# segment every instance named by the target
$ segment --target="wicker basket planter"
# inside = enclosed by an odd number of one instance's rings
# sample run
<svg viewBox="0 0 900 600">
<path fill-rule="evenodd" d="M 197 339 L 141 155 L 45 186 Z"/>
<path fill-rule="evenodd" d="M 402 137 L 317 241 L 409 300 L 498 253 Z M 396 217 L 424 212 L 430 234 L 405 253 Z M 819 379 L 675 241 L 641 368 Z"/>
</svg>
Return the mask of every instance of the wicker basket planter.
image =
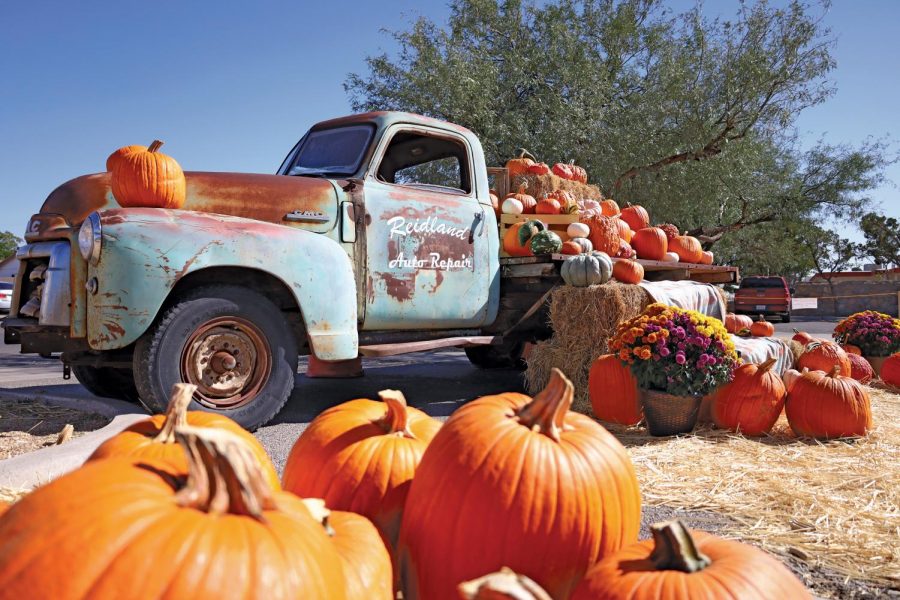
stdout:
<svg viewBox="0 0 900 600">
<path fill-rule="evenodd" d="M 654 436 L 668 436 L 691 432 L 696 424 L 702 399 L 700 396 L 679 396 L 660 391 L 641 389 L 641 397 L 645 419 L 648 426 L 649 433 Z"/>
</svg>

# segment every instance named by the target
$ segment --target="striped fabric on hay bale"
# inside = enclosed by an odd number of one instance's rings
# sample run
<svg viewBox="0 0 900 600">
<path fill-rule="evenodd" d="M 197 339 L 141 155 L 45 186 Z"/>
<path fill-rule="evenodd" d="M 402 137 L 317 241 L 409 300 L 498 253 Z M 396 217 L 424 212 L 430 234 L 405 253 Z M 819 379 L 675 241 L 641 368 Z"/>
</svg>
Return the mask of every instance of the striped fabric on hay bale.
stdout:
<svg viewBox="0 0 900 600">
<path fill-rule="evenodd" d="M 575 395 L 572 410 L 592 415 L 587 385 L 590 366 L 597 357 L 608 352 L 608 342 L 620 322 L 640 314 L 652 301 L 648 293 L 641 286 L 625 284 L 612 281 L 606 284 L 581 288 L 562 286 L 553 291 L 550 298 L 549 318 L 555 335 L 550 339 L 539 343 L 532 349 L 525 374 L 526 386 L 530 393 L 536 393 L 544 388 L 554 367 L 559 368 L 575 385 Z"/>
</svg>

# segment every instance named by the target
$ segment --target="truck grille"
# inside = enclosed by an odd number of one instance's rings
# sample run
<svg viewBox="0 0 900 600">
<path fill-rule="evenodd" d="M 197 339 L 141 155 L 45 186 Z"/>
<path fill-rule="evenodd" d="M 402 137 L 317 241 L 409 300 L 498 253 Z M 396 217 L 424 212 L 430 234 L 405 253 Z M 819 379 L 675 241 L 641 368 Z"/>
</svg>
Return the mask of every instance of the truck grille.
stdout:
<svg viewBox="0 0 900 600">
<path fill-rule="evenodd" d="M 36 318 L 40 325 L 69 326 L 71 318 L 70 259 L 71 248 L 68 241 L 34 243 L 21 247 L 17 252 L 17 257 L 20 261 L 21 288 L 18 292 L 19 307 L 18 316 Z"/>
<path fill-rule="evenodd" d="M 40 318 L 41 299 L 42 299 L 44 279 L 49 263 L 49 258 L 43 259 L 26 260 L 25 278 L 23 278 L 23 288 L 20 296 L 21 307 L 18 314 L 25 317 Z"/>
</svg>

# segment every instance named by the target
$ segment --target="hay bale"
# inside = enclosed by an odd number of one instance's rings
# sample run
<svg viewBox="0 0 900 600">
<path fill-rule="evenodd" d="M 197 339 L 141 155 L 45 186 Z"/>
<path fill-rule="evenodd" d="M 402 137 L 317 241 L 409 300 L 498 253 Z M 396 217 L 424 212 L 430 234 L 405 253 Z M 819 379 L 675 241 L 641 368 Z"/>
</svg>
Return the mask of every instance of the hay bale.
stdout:
<svg viewBox="0 0 900 600">
<path fill-rule="evenodd" d="M 552 368 L 558 368 L 572 381 L 575 388 L 575 398 L 572 409 L 587 415 L 592 415 L 588 391 L 588 377 L 591 364 L 598 356 L 608 353 L 608 344 L 619 323 L 640 314 L 652 301 L 649 295 L 641 286 L 610 282 L 606 284 L 581 288 L 563 286 L 555 289 L 550 296 L 549 318 L 554 332 L 553 337 L 536 345 L 529 356 L 525 377 L 527 390 L 534 395 L 547 385 Z"/>
<path fill-rule="evenodd" d="M 603 200 L 599 186 L 563 179 L 551 173 L 546 175 L 536 175 L 532 174 L 515 176 L 510 178 L 509 187 L 510 192 L 515 192 L 524 184 L 529 195 L 538 198 L 552 191 L 560 190 L 572 192 L 578 199 L 586 199 Z"/>
</svg>

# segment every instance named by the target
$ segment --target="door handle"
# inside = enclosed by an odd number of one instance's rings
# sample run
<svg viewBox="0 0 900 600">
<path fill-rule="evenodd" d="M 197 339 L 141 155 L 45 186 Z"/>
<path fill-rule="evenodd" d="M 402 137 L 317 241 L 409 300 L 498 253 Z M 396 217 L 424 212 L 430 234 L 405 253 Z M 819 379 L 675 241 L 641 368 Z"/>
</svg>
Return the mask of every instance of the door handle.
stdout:
<svg viewBox="0 0 900 600">
<path fill-rule="evenodd" d="M 478 226 L 484 219 L 484 212 L 483 210 L 480 212 L 476 212 L 474 215 L 474 219 L 471 227 L 470 228 L 468 243 L 472 244 L 474 242 L 475 230 Z M 479 231 L 479 235 L 481 235 L 481 231 Z M 483 231 L 483 224 L 482 229 Z"/>
</svg>

